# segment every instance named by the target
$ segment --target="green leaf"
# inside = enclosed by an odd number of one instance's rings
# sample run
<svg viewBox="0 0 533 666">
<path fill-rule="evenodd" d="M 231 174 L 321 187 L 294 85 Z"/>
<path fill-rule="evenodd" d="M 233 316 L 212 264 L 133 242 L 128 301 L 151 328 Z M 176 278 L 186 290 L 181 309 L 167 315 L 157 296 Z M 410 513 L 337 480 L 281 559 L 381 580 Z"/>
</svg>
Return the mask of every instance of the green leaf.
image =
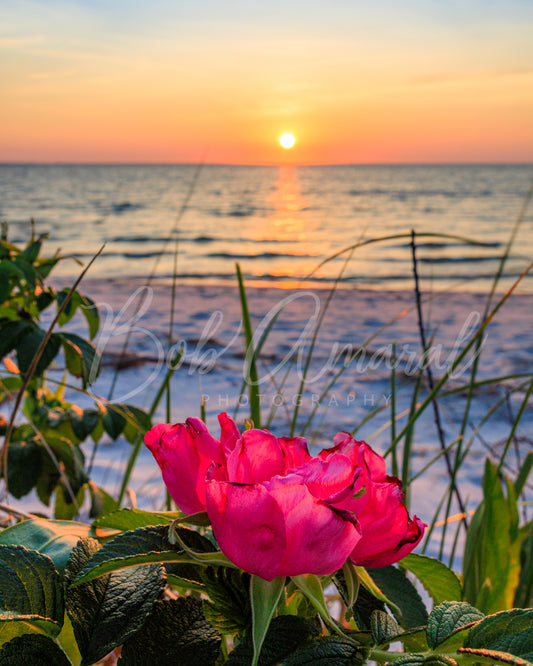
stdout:
<svg viewBox="0 0 533 666">
<path fill-rule="evenodd" d="M 42 291 L 37 295 L 36 300 L 37 307 L 40 313 L 44 310 L 54 301 L 55 297 L 55 293 L 52 287 Z"/>
<path fill-rule="evenodd" d="M 68 371 L 73 375 L 82 379 L 82 384 L 84 389 L 91 385 L 96 379 L 100 371 L 100 357 L 94 346 L 88 341 L 73 333 L 58 333 L 61 341 L 65 355 L 65 360 Z"/>
<path fill-rule="evenodd" d="M 64 617 L 64 622 L 60 633 L 57 637 L 56 640 L 66 654 L 72 664 L 78 665 L 81 660 L 81 656 L 75 637 L 71 621 L 67 612 Z"/>
<path fill-rule="evenodd" d="M 17 619 L 14 614 L 22 616 L 38 616 L 38 620 L 45 621 L 47 632 L 53 635 L 57 635 L 62 625 L 64 612 L 63 591 L 60 577 L 51 559 L 47 556 L 22 546 L 10 545 L 0 545 L 0 599 L 1 606 L 0 621 L 9 621 Z"/>
<path fill-rule="evenodd" d="M 309 574 L 302 574 L 304 575 L 292 576 L 291 579 L 294 583 L 303 593 L 318 612 L 324 623 L 332 628 L 337 633 L 344 635 L 338 626 L 331 617 L 324 596 L 324 594 L 320 580 L 317 575 Z"/>
<path fill-rule="evenodd" d="M 41 447 L 33 438 L 26 441 L 11 441 L 9 444 L 7 460 L 8 470 L 9 491 L 15 498 L 19 499 L 30 492 L 35 486 L 41 472 Z"/>
<path fill-rule="evenodd" d="M 152 426 L 151 418 L 146 412 L 134 406 L 125 404 L 120 406 L 126 419 L 126 424 L 123 431 L 124 435 L 128 442 L 133 443 L 140 436 L 144 436 L 146 433 Z"/>
<path fill-rule="evenodd" d="M 93 300 L 84 295 L 80 294 L 81 310 L 86 319 L 89 331 L 89 336 L 91 340 L 95 337 L 99 329 L 99 314 L 98 309 Z"/>
<path fill-rule="evenodd" d="M 58 623 L 48 618 L 38 615 L 26 614 L 22 614 L 12 611 L 0 610 L 0 634 L 2 637 L 1 642 L 7 641 L 14 637 L 30 633 L 34 634 L 56 636 L 60 630 Z"/>
<path fill-rule="evenodd" d="M 344 600 L 348 608 L 352 608 L 357 599 L 360 587 L 359 577 L 356 568 L 349 558 L 347 559 L 341 570 L 343 584 L 343 588 L 345 591 Z"/>
<path fill-rule="evenodd" d="M 99 414 L 97 410 L 93 409 L 86 409 L 78 412 L 73 406 L 70 413 L 71 426 L 76 437 L 81 441 L 85 440 L 97 426 L 99 418 Z"/>
<path fill-rule="evenodd" d="M 241 634 L 252 625 L 252 615 L 250 599 L 250 575 L 240 570 L 223 567 L 197 567 L 202 585 L 202 592 L 210 598 L 204 601 L 204 614 L 214 628 L 221 634 Z"/>
<path fill-rule="evenodd" d="M 72 497 L 59 486 L 56 490 L 55 494 L 54 513 L 54 518 L 60 520 L 71 520 L 78 514 L 80 506 L 82 508 L 85 498 L 85 485 L 80 488 L 75 497 L 76 502 L 72 501 Z"/>
<path fill-rule="evenodd" d="M 360 630 L 370 630 L 370 620 L 372 612 L 376 610 L 385 611 L 386 609 L 385 603 L 382 600 L 378 599 L 372 594 L 362 585 L 359 588 L 357 599 L 352 608 L 353 616 Z M 335 576 L 334 581 L 338 578 L 338 571 Z"/>
<path fill-rule="evenodd" d="M 4 303 L 8 298 L 10 294 L 11 290 L 9 276 L 5 270 L 0 269 L 0 303 Z"/>
<path fill-rule="evenodd" d="M 20 258 L 22 258 L 29 263 L 33 264 L 38 257 L 41 249 L 42 244 L 42 240 L 40 237 L 39 239 L 30 241 L 23 251 L 19 255 Z"/>
<path fill-rule="evenodd" d="M 109 403 L 106 405 L 99 404 L 99 408 L 101 413 L 103 426 L 106 433 L 115 441 L 123 431 L 126 424 L 126 420 L 122 413 L 122 409 L 120 405 L 114 405 Z"/>
<path fill-rule="evenodd" d="M 9 321 L 1 324 L 0 329 L 0 359 L 3 358 L 19 344 L 25 335 L 31 331 L 32 327 L 28 321 L 24 320 L 18 320 L 14 321 Z"/>
<path fill-rule="evenodd" d="M 379 591 L 397 620 L 403 628 L 413 628 L 427 625 L 428 616 L 426 608 L 417 590 L 402 571 L 392 566 L 380 568 L 372 568 L 367 571 L 368 575 L 377 586 Z M 375 590 L 369 590 L 375 595 Z M 362 579 L 363 585 L 366 582 Z"/>
<path fill-rule="evenodd" d="M 377 610 L 371 614 L 371 630 L 374 641 L 378 645 L 389 643 L 393 638 L 397 638 L 402 631 L 398 624 L 386 613 L 378 610 Z"/>
<path fill-rule="evenodd" d="M 417 652 L 429 651 L 429 647 L 427 643 L 426 626 L 421 628 L 416 628 L 408 630 L 404 630 L 401 635 L 398 636 L 398 641 L 402 642 L 406 651 Z"/>
<path fill-rule="evenodd" d="M 418 666 L 422 664 L 425 666 L 457 666 L 457 662 L 452 658 L 441 655 L 432 655 L 426 656 L 418 654 L 414 654 L 410 655 L 407 655 L 391 662 L 396 666 Z"/>
<path fill-rule="evenodd" d="M 75 585 L 92 580 L 104 574 L 122 570 L 126 568 L 143 564 L 158 563 L 196 563 L 183 549 L 172 545 L 168 539 L 169 527 L 164 525 L 137 529 L 133 531 L 119 534 L 111 541 L 107 543 L 91 558 L 80 572 L 74 583 Z M 212 543 L 197 533 L 180 527 L 178 531 L 183 541 L 189 546 L 209 552 L 207 549 L 216 550 Z"/>
<path fill-rule="evenodd" d="M 516 501 L 509 497 L 509 503 L 504 495 L 502 486 L 495 467 L 487 458 L 483 480 L 483 500 L 473 517 L 466 537 L 463 564 L 464 597 L 467 601 L 484 612 L 489 613 L 511 607 L 515 590 L 518 586 L 520 541 L 515 529 Z"/>
<path fill-rule="evenodd" d="M 53 430 L 46 431 L 46 441 L 58 460 L 62 465 L 72 490 L 74 494 L 77 494 L 82 486 L 89 481 L 85 469 L 85 463 L 83 453 L 80 447 L 64 437 L 53 434 Z M 47 457 L 46 453 L 42 454 Z"/>
<path fill-rule="evenodd" d="M 79 522 L 50 520 L 39 518 L 32 520 L 28 520 L 14 525 L 0 532 L 0 545 L 24 545 L 31 550 L 35 550 L 51 558 L 57 570 L 63 574 L 71 551 L 80 539 L 95 535 L 90 526 Z M 107 537 L 108 533 L 104 530 L 98 530 L 97 535 Z"/>
<path fill-rule="evenodd" d="M 37 353 L 38 349 L 46 334 L 41 328 L 35 328 L 24 335 L 17 345 L 17 364 L 22 375 L 25 374 Z M 52 333 L 38 361 L 34 374 L 38 376 L 42 374 L 54 359 L 59 351 L 60 347 L 60 338 L 58 334 Z"/>
<path fill-rule="evenodd" d="M 435 605 L 437 605 L 444 601 L 460 601 L 462 598 L 462 586 L 456 574 L 439 560 L 427 556 L 415 554 L 410 554 L 400 561 L 400 566 L 408 570 L 418 578 L 432 599 Z"/>
<path fill-rule="evenodd" d="M 262 646 L 275 610 L 277 606 L 285 587 L 285 577 L 276 577 L 271 581 L 267 581 L 253 574 L 250 580 L 250 595 L 252 614 L 253 653 L 252 666 L 257 666 Z"/>
<path fill-rule="evenodd" d="M 125 508 L 114 511 L 96 519 L 93 524 L 94 526 L 111 528 L 120 531 L 124 531 L 133 530 L 138 528 L 154 526 L 164 524 L 168 525 L 178 518 L 182 516 L 181 512 L 153 512 L 136 509 Z"/>
<path fill-rule="evenodd" d="M 527 482 L 532 469 L 533 469 L 533 451 L 529 451 L 526 456 L 522 464 L 514 485 L 515 491 L 516 496 L 519 497 L 523 490 Z"/>
<path fill-rule="evenodd" d="M 221 638 L 203 616 L 201 600 L 190 597 L 184 597 L 176 600 L 160 601 L 155 604 L 150 615 L 143 626 L 133 636 L 124 643 L 118 666 L 139 666 L 143 664 L 156 664 L 160 666 L 205 666 L 215 666 L 220 650 Z"/>
<path fill-rule="evenodd" d="M 512 654 L 491 650 L 481 648 L 477 649 L 471 648 L 459 648 L 458 651 L 462 658 L 462 663 L 464 663 L 465 656 L 470 657 L 472 661 L 468 663 L 483 664 L 489 664 L 492 666 L 498 664 L 516 666 L 532 666 L 532 662 L 513 655 Z"/>
<path fill-rule="evenodd" d="M 93 524 L 96 526 L 112 528 L 121 531 L 125 531 L 143 527 L 153 526 L 161 524 L 168 524 L 176 522 L 199 526 L 209 526 L 210 522 L 206 512 L 188 515 L 178 511 L 174 512 L 153 512 L 136 509 L 125 508 L 114 511 L 98 518 Z"/>
<path fill-rule="evenodd" d="M 367 651 L 355 646 L 343 638 L 334 636 L 328 636 L 316 640 L 297 650 L 284 661 L 284 666 L 351 666 L 366 663 L 366 657 Z"/>
<path fill-rule="evenodd" d="M 239 568 L 227 558 L 225 554 L 220 551 L 214 551 L 210 550 L 199 552 L 184 542 L 178 529 L 176 529 L 176 525 L 182 522 L 180 518 L 171 524 L 169 530 L 169 541 L 173 544 L 179 543 L 185 554 L 189 556 L 193 562 L 197 562 L 207 566 L 211 565 L 229 567 L 237 569 Z"/>
<path fill-rule="evenodd" d="M 41 258 L 37 260 L 36 265 L 36 272 L 38 276 L 42 279 L 46 278 L 50 273 L 55 266 L 59 261 L 60 257 L 56 258 Z"/>
<path fill-rule="evenodd" d="M 476 624 L 477 620 L 456 629 L 450 634 L 438 645 L 437 650 L 440 653 L 452 653 L 457 651 L 457 649 L 463 646 L 465 640 L 473 626 Z"/>
<path fill-rule="evenodd" d="M 23 635 L 12 640 L 4 645 L 0 651 L 0 665 L 3 666 L 71 666 L 71 662 L 57 644 L 50 637 L 39 635 Z"/>
<path fill-rule="evenodd" d="M 91 481 L 89 481 L 88 486 L 91 498 L 91 506 L 89 514 L 89 518 L 95 518 L 105 513 L 111 512 L 117 509 L 118 505 L 115 499 L 104 490 Z"/>
<path fill-rule="evenodd" d="M 424 655 L 418 654 L 410 654 L 403 657 L 397 659 L 393 662 L 395 666 L 417 666 L 421 665 L 425 663 L 425 659 Z"/>
<path fill-rule="evenodd" d="M 308 621 L 300 617 L 292 615 L 283 615 L 272 619 L 262 647 L 257 666 L 274 666 L 278 664 L 313 637 L 317 637 L 319 633 L 318 628 Z M 227 666 L 249 666 L 253 658 L 253 644 L 248 634 L 244 640 L 237 645 L 224 663 Z"/>
<path fill-rule="evenodd" d="M 32 264 L 27 261 L 20 254 L 13 260 L 13 266 L 19 269 L 22 273 L 22 277 L 19 282 L 21 289 L 30 292 L 34 292 L 37 282 L 37 274 Z M 25 280 L 26 284 L 23 284 Z"/>
<path fill-rule="evenodd" d="M 524 539 L 521 548 L 521 568 L 518 586 L 515 592 L 514 603 L 514 607 L 529 607 L 533 605 L 533 521 L 523 528 Z"/>
<path fill-rule="evenodd" d="M 71 296 L 69 301 L 58 319 L 59 326 L 63 326 L 71 320 L 81 302 L 80 294 L 78 292 L 74 291 Z M 59 311 L 66 299 L 70 291 L 70 288 L 65 288 L 57 292 L 56 298 L 58 311 Z"/>
<path fill-rule="evenodd" d="M 156 565 L 141 567 L 135 567 L 106 576 L 82 585 L 67 589 L 66 598 L 67 611 L 73 627 L 82 658 L 82 666 L 87 666 L 101 659 L 117 646 L 121 645 L 135 634 L 145 622 L 152 610 L 166 583 L 166 578 L 163 567 Z M 79 542 L 72 552 L 66 569 L 65 580 L 67 584 L 71 583 L 100 547 L 95 539 L 87 539 Z"/>
<path fill-rule="evenodd" d="M 429 647 L 434 649 L 449 636 L 458 629 L 483 618 L 484 614 L 466 602 L 445 601 L 434 609 L 429 616 L 427 630 L 427 638 Z"/>
<path fill-rule="evenodd" d="M 527 660 L 533 660 L 533 609 L 514 609 L 501 612 L 486 617 L 473 628 L 464 643 L 464 647 L 478 649 L 482 648 L 509 653 Z"/>
</svg>

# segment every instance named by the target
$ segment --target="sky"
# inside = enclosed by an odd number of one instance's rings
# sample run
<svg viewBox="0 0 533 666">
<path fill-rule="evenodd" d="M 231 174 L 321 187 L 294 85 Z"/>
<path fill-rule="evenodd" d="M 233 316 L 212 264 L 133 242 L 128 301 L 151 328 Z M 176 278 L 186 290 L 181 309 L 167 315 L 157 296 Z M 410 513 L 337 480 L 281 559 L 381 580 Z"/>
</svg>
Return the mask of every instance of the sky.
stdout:
<svg viewBox="0 0 533 666">
<path fill-rule="evenodd" d="M 533 2 L 508 0 L 271 0 L 262 2 L 227 0 L 0 0 L 0 162 L 70 162 L 298 164 L 533 162 Z M 286 131 L 294 134 L 297 143 L 288 151 L 277 140 Z"/>
</svg>

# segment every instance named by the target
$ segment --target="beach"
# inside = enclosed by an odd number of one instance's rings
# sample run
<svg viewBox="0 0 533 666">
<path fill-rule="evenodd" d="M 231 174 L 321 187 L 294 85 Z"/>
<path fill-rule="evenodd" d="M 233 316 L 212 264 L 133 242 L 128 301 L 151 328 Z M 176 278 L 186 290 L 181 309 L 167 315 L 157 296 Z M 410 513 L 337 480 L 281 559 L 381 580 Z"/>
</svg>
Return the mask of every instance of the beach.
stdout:
<svg viewBox="0 0 533 666">
<path fill-rule="evenodd" d="M 512 287 L 529 263 L 532 251 L 531 214 L 525 206 L 532 176 L 529 165 L 421 165 L 310 167 L 271 167 L 164 165 L 3 165 L 0 183 L 1 214 L 9 221 L 9 240 L 23 247 L 31 233 L 29 218 L 35 215 L 35 234 L 48 234 L 43 250 L 49 256 L 59 247 L 66 258 L 53 270 L 52 285 L 68 288 L 95 252 L 103 248 L 79 289 L 99 305 L 101 331 L 93 342 L 102 356 L 102 370 L 87 395 L 69 388 L 68 400 L 89 408 L 97 401 L 129 404 L 149 410 L 172 364 L 181 356 L 170 383 L 170 399 L 163 398 L 153 421 L 183 422 L 187 417 L 200 415 L 202 403 L 210 430 L 218 435 L 217 413 L 234 413 L 241 431 L 250 411 L 241 309 L 235 274 L 238 262 L 245 282 L 255 347 L 262 345 L 257 361 L 261 425 L 278 435 L 303 434 L 315 452 L 331 444 L 336 433 L 345 430 L 384 453 L 407 425 L 412 405 L 423 404 L 431 382 L 447 379 L 439 389 L 437 411 L 443 435 L 438 434 L 434 402 L 429 402 L 407 437 L 411 447 L 406 466 L 401 465 L 404 431 L 396 451 L 400 475 L 413 480 L 405 489 L 411 510 L 429 523 L 450 482 L 441 448 L 447 448 L 452 462 L 459 446 L 467 452 L 456 478 L 469 512 L 479 504 L 485 456 L 498 460 L 507 443 L 514 418 L 522 414 L 503 467 L 511 477 L 531 445 L 532 409 L 522 408 L 533 360 L 531 274 L 525 276 L 483 332 L 471 405 L 460 441 L 474 346 L 451 372 L 451 367 L 482 322 L 491 288 L 510 239 L 514 238 L 498 287 L 499 295 Z M 98 445 L 90 477 L 116 497 L 132 448 L 123 438 L 113 441 L 105 434 Z M 147 449 L 142 449 L 129 485 L 141 508 L 161 508 L 166 498 L 159 471 Z M 424 331 L 431 376 L 420 372 L 423 354 L 413 275 L 412 231 L 415 239 Z M 86 322 L 80 314 L 65 329 L 87 336 Z M 93 455 L 91 440 L 83 445 L 87 462 Z M 61 361 L 49 377 L 62 381 Z M 32 495 L 22 502 L 32 510 L 37 498 Z M 175 299 L 172 306 L 173 275 L 177 275 Z M 44 326 L 52 320 L 45 310 Z M 501 296 L 494 296 L 489 313 Z"/>
<path fill-rule="evenodd" d="M 405 425 L 422 355 L 415 292 L 348 289 L 337 289 L 328 304 L 330 289 L 289 290 L 249 287 L 246 295 L 257 342 L 266 328 L 270 331 L 259 356 L 258 368 L 262 423 L 278 436 L 288 435 L 295 406 L 300 410 L 295 434 L 303 433 L 314 451 L 330 446 L 337 431 L 350 431 L 383 454 L 391 442 L 391 373 L 393 353 L 396 360 L 396 433 Z M 207 423 L 213 434 L 219 436 L 217 414 L 223 411 L 234 414 L 241 430 L 249 416 L 248 389 L 239 398 L 246 372 L 238 286 L 177 284 L 172 335 L 169 343 L 172 286 L 158 283 L 148 286 L 140 280 L 85 280 L 79 288 L 99 306 L 101 321 L 100 333 L 93 342 L 103 357 L 103 369 L 90 391 L 95 398 L 108 398 L 113 402 L 149 408 L 178 349 L 183 355 L 171 382 L 171 422 L 183 422 L 188 416 L 198 416 L 203 395 Z M 513 391 L 524 379 L 509 377 L 529 372 L 533 362 L 531 335 L 533 296 L 519 293 L 504 303 L 484 333 L 478 365 L 478 380 L 508 377 L 475 390 L 466 439 L 472 436 L 474 425 L 482 425 L 459 472 L 458 481 L 469 510 L 476 508 L 481 496 L 480 482 L 486 455 L 497 459 L 509 434 L 511 413 L 516 415 L 526 390 Z M 422 293 L 424 322 L 431 345 L 430 365 L 435 383 L 447 371 L 480 324 L 487 300 L 487 294 L 452 293 Z M 409 492 L 411 510 L 429 523 L 448 482 L 442 458 L 413 482 Z M 123 440 L 111 441 L 105 435 L 99 446 L 92 477 L 112 494 L 116 494 L 132 447 Z M 140 508 L 161 508 L 165 500 L 159 471 L 149 452 L 143 447 L 130 484 Z M 415 475 L 439 453 L 439 443 L 432 408 L 427 408 L 416 424 L 412 448 L 410 476 Z M 466 390 L 438 401 L 447 446 L 458 437 L 466 395 Z M 508 457 L 508 474 L 531 447 L 532 412 L 526 409 L 516 435 L 517 448 Z M 468 353 L 454 371 L 444 387 L 451 390 L 468 384 L 473 355 Z M 315 341 L 303 391 L 299 390 L 316 321 L 328 305 Z M 75 318 L 70 329 L 85 335 L 83 318 Z M 83 406 L 91 405 L 92 397 L 75 394 L 71 398 Z M 160 406 L 153 422 L 167 421 L 165 407 Z M 501 406 L 483 423 L 485 416 L 503 398 Z M 110 389 L 117 364 L 120 368 L 112 394 Z M 427 393 L 426 377 L 419 396 L 419 403 Z M 83 445 L 88 458 L 93 445 Z M 129 340 L 125 353 L 122 347 L 127 336 Z"/>
</svg>

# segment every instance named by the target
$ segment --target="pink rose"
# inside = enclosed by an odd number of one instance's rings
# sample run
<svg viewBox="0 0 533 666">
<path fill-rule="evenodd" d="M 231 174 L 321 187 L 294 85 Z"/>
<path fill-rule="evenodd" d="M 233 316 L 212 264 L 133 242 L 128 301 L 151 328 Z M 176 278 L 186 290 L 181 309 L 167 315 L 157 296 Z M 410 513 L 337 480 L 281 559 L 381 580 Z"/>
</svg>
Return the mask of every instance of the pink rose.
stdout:
<svg viewBox="0 0 533 666">
<path fill-rule="evenodd" d="M 229 559 L 244 570 L 271 581 L 275 576 L 288 576 L 309 573 L 320 575 L 332 573 L 342 566 L 347 558 L 365 566 L 381 566 L 397 561 L 413 549 L 423 534 L 424 525 L 416 518 L 411 521 L 404 505 L 399 480 L 386 476 L 385 461 L 363 442 L 357 442 L 344 432 L 336 436 L 333 448 L 322 451 L 317 458 L 310 457 L 305 439 L 298 437 L 277 438 L 265 430 L 249 430 L 240 435 L 235 423 L 225 412 L 219 415 L 221 441 L 211 436 L 203 422 L 192 418 L 179 425 L 159 424 L 147 433 L 145 440 L 161 468 L 164 482 L 177 505 L 186 513 L 207 510 L 219 546 Z"/>
<path fill-rule="evenodd" d="M 385 462 L 382 457 L 375 453 L 368 444 L 354 440 L 348 433 L 337 433 L 334 440 L 335 446 L 324 450 L 318 455 L 326 460 L 340 452 L 362 467 L 369 481 L 365 494 L 361 498 L 342 503 L 342 508 L 356 513 L 363 536 L 350 555 L 350 559 L 357 565 L 368 567 L 382 567 L 395 563 L 410 553 L 422 538 L 426 525 L 415 516 L 411 519 L 405 506 L 401 482 L 397 477 L 387 476 Z"/>
</svg>

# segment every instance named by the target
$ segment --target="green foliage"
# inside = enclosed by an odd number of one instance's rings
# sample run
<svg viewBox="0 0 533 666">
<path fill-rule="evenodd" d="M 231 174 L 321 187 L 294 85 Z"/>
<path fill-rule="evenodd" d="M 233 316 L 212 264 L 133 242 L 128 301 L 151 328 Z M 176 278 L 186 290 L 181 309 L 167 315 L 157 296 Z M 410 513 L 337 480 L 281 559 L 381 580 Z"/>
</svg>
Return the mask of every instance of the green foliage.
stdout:
<svg viewBox="0 0 533 666">
<path fill-rule="evenodd" d="M 71 662 L 61 648 L 48 636 L 24 634 L 5 644 L 0 651 L 0 666 L 20 666 L 24 664 L 35 666 L 70 666 Z"/>
<path fill-rule="evenodd" d="M 444 602 L 433 610 L 428 620 L 427 633 L 428 646 L 433 649 L 435 648 L 453 633 L 459 629 L 471 623 L 476 622 L 485 617 L 482 613 L 465 602 Z"/>
<path fill-rule="evenodd" d="M 365 663 L 364 657 L 365 651 L 339 637 L 330 636 L 320 638 L 304 646 L 297 650 L 283 662 L 285 666 L 351 666 Z"/>
<path fill-rule="evenodd" d="M 223 634 L 235 634 L 240 635 L 252 625 L 252 617 L 250 587 L 250 575 L 239 570 L 222 567 L 205 567 L 200 570 L 200 580 L 203 586 L 202 590 L 210 598 L 204 601 L 204 611 L 205 615 L 215 629 Z"/>
<path fill-rule="evenodd" d="M 190 572 L 190 567 L 183 569 L 183 564 L 196 566 L 198 561 L 189 554 L 188 548 L 200 553 L 210 554 L 214 552 L 215 548 L 211 542 L 197 532 L 184 528 L 175 529 L 182 541 L 177 545 L 169 540 L 169 525 L 158 525 L 134 530 L 119 534 L 105 545 L 89 559 L 75 580 L 75 585 L 92 580 L 106 574 L 122 570 L 134 566 L 153 563 L 166 563 L 168 572 L 179 577 L 183 574 Z M 213 563 L 208 559 L 205 565 Z"/>
<path fill-rule="evenodd" d="M 257 664 L 261 666 L 274 666 L 283 661 L 311 638 L 318 636 L 319 632 L 316 626 L 301 617 L 290 615 L 283 615 L 274 618 L 271 622 L 265 637 Z M 253 643 L 248 634 L 230 654 L 228 658 L 224 663 L 228 666 L 248 666 L 252 661 L 254 652 Z"/>
<path fill-rule="evenodd" d="M 470 603 L 487 614 L 512 607 L 514 596 L 519 584 L 521 536 L 518 526 L 518 509 L 513 484 L 506 482 L 507 497 L 504 493 L 503 486 L 495 466 L 487 459 L 482 485 L 483 489 L 483 499 L 473 518 L 466 537 L 463 564 L 464 597 Z"/>
<path fill-rule="evenodd" d="M 533 661 L 533 609 L 526 610 L 522 609 L 507 610 L 485 618 L 472 629 L 464 643 L 464 648 L 487 649 L 495 651 L 506 652 L 530 661 Z"/>
<path fill-rule="evenodd" d="M 165 585 L 166 579 L 163 567 L 157 564 L 146 567 L 134 567 L 107 575 L 78 586 L 69 588 L 66 599 L 67 610 L 82 657 L 82 664 L 87 666 L 104 657 L 114 648 L 121 645 L 140 629 L 150 614 Z M 72 583 L 90 559 L 101 547 L 95 539 L 84 539 L 73 549 L 66 568 L 65 581 L 67 585 Z"/>
<path fill-rule="evenodd" d="M 285 578 L 276 577 L 271 581 L 267 581 L 253 574 L 250 580 L 250 598 L 252 613 L 252 631 L 253 653 L 252 666 L 257 666 L 263 643 L 269 628 L 271 620 L 285 587 Z"/>
<path fill-rule="evenodd" d="M 122 646 L 121 665 L 184 663 L 274 666 L 278 664 L 362 664 L 366 662 L 447 665 L 457 663 L 528 664 L 533 657 L 533 610 L 514 609 L 487 616 L 466 602 L 450 600 L 437 604 L 421 626 L 404 629 L 389 612 L 399 606 L 401 622 L 418 617 L 408 612 L 410 583 L 401 569 L 392 566 L 369 571 L 355 567 L 362 584 L 351 580 L 349 593 L 344 570 L 334 575 L 344 600 L 353 604 L 345 607 L 344 625 L 334 618 L 323 591 L 333 577 L 299 576 L 267 582 L 219 561 L 214 543 L 196 530 L 178 526 L 174 514 L 120 510 L 94 521 L 93 527 L 69 521 L 29 520 L 0 533 L 0 600 L 1 604 L 0 663 L 11 663 L 16 653 L 32 655 L 42 644 L 42 654 L 59 664 L 80 661 L 87 666 L 106 656 L 115 647 Z M 426 557 L 405 562 L 436 595 L 442 595 L 447 580 L 452 594 L 458 594 L 448 570 Z M 181 596 L 161 600 L 162 592 L 169 583 L 179 590 L 200 590 L 204 598 Z M 352 617 L 364 616 L 371 631 L 346 623 Z M 126 529 L 148 521 L 162 520 L 162 524 Z M 310 607 L 294 604 L 295 595 L 301 595 Z M 235 648 L 228 653 L 226 640 L 230 639 Z M 102 538 L 104 546 L 91 537 L 92 533 Z M 399 643 L 402 652 L 390 652 Z M 369 597 L 377 600 L 374 609 Z"/>
<path fill-rule="evenodd" d="M 427 623 L 427 611 L 423 602 L 415 587 L 402 571 L 392 566 L 375 569 L 369 569 L 368 572 L 373 580 L 385 596 L 388 601 L 392 602 L 391 609 L 396 619 L 404 629 L 422 626 Z"/>
<path fill-rule="evenodd" d="M 80 539 L 95 535 L 90 525 L 77 522 L 36 518 L 32 520 L 27 520 L 12 526 L 0 532 L 0 545 L 22 545 L 33 551 L 37 551 L 51 559 L 57 571 L 63 576 L 70 553 Z M 105 537 L 110 533 L 104 530 L 98 530 L 100 536 Z"/>
<path fill-rule="evenodd" d="M 438 560 L 426 556 L 415 554 L 411 554 L 401 560 L 401 567 L 413 573 L 423 585 L 426 591 L 436 605 L 444 601 L 451 600 L 461 601 L 462 597 L 462 585 L 455 573 Z"/>
<path fill-rule="evenodd" d="M 0 399 L 15 398 L 15 405 L 10 423 L 5 428 L 6 442 L 0 468 L 1 477 L 7 471 L 7 484 L 10 492 L 18 499 L 35 489 L 40 500 L 48 507 L 54 495 L 55 517 L 69 518 L 76 515 L 88 488 L 90 492 L 92 516 L 114 505 L 102 490 L 90 485 L 80 444 L 90 436 L 96 443 L 104 431 L 114 440 L 122 434 L 132 444 L 151 427 L 151 419 L 143 410 L 127 405 L 106 405 L 102 399 L 95 408 L 82 408 L 63 400 L 63 385 L 51 392 L 45 376 L 46 370 L 53 365 L 64 366 L 65 372 L 81 380 L 82 389 L 88 388 L 97 377 L 100 369 L 100 357 L 91 340 L 97 335 L 99 327 L 98 311 L 93 301 L 74 289 L 55 290 L 44 282 L 62 257 L 57 253 L 51 258 L 40 257 L 44 236 L 35 237 L 32 226 L 32 237 L 23 249 L 7 242 L 7 231 L 0 241 L 0 356 L 11 375 L 0 380 Z M 53 331 L 54 326 L 64 327 L 71 322 L 76 313 L 81 313 L 87 326 L 90 340 L 67 330 Z M 48 331 L 41 327 L 42 314 L 53 314 L 53 305 L 57 308 L 54 320 Z M 22 404 L 28 422 L 15 426 L 18 407 Z"/>
<path fill-rule="evenodd" d="M 174 600 L 159 601 L 154 604 L 150 615 L 140 630 L 123 644 L 119 666 L 140 666 L 146 664 L 157 664 L 161 666 L 173 666 L 177 664 L 184 666 L 215 666 L 220 650 L 221 638 L 202 614 L 202 604 L 200 600 L 190 597 L 185 597 Z"/>
<path fill-rule="evenodd" d="M 149 414 L 131 405 L 99 401 L 84 409 L 63 399 L 64 385 L 51 390 L 45 372 L 54 364 L 78 380 L 84 391 L 98 375 L 101 360 L 92 341 L 98 332 L 99 320 L 95 304 L 76 290 L 55 290 L 44 282 L 61 257 L 41 258 L 42 238 L 33 236 L 24 249 L 0 241 L 0 356 L 11 374 L 0 381 L 0 400 L 16 397 L 17 422 L 0 425 L 8 440 L 6 461 L 10 493 L 19 499 L 34 489 L 44 504 L 54 504 L 56 517 L 72 518 L 86 498 L 91 500 L 90 515 L 98 519 L 90 526 L 68 520 L 30 519 L 0 532 L 0 664 L 90 664 L 122 645 L 120 664 L 229 664 L 346 665 L 378 663 L 451 665 L 458 663 L 531 664 L 533 659 L 533 610 L 508 608 L 531 605 L 533 592 L 533 524 L 520 527 L 517 499 L 524 490 L 533 465 L 533 452 L 526 456 L 514 483 L 501 478 L 502 460 L 497 468 L 487 460 L 483 482 L 484 498 L 467 531 L 462 581 L 438 559 L 410 554 L 396 566 L 366 570 L 348 563 L 332 576 L 303 575 L 268 582 L 238 570 L 217 548 L 205 513 L 185 518 L 181 513 L 117 509 L 121 503 L 90 481 L 80 444 L 91 438 L 96 444 L 104 435 L 114 440 L 122 436 L 133 445 L 128 471 L 123 478 L 122 499 L 139 447 L 173 373 L 170 369 Z M 408 423 L 398 435 L 394 424 L 391 451 L 404 438 L 403 477 L 409 487 L 409 454 L 418 417 L 442 394 L 448 378 L 444 375 L 423 398 L 422 371 L 417 378 Z M 260 427 L 257 361 L 268 331 L 255 344 L 241 271 L 237 271 L 245 331 L 252 419 Z M 56 331 L 51 328 L 68 326 L 77 313 L 85 319 L 89 340 L 67 330 Z M 454 366 L 475 346 L 484 327 L 505 301 L 507 295 L 491 310 L 479 332 L 466 344 Z M 424 587 L 434 607 L 429 615 L 412 579 Z M 57 321 L 48 331 L 41 327 L 41 315 L 57 313 Z M 333 581 L 341 594 L 330 601 Z M 473 372 L 468 390 L 477 387 Z M 17 413 L 19 403 L 27 420 Z"/>
<path fill-rule="evenodd" d="M 52 560 L 45 555 L 28 549 L 23 546 L 10 546 L 0 545 L 0 596 L 2 603 L 0 618 L 2 624 L 21 621 L 37 629 L 43 630 L 53 636 L 59 634 L 63 621 L 63 597 L 59 575 L 55 569 Z"/>
<path fill-rule="evenodd" d="M 388 643 L 399 635 L 403 631 L 393 618 L 385 612 L 378 610 L 372 612 L 370 620 L 371 631 L 374 642 L 379 645 L 386 643 Z"/>
</svg>

